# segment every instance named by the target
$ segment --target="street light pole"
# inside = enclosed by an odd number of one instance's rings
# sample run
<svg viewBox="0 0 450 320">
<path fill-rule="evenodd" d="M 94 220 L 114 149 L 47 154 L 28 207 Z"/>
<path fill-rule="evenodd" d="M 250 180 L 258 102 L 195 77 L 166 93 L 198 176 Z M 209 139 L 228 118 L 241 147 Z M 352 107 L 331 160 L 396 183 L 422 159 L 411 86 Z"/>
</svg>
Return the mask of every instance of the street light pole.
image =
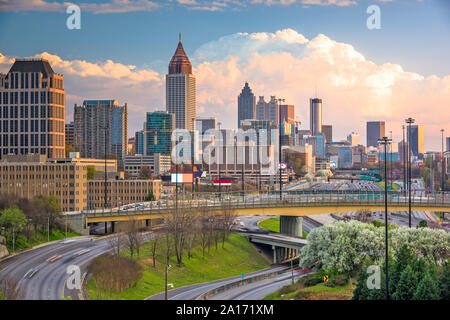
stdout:
<svg viewBox="0 0 450 320">
<path fill-rule="evenodd" d="M 277 99 L 278 103 L 277 108 L 278 106 L 279 114 L 278 120 L 279 136 L 278 142 L 279 146 L 279 176 L 280 196 L 280 202 L 282 199 L 282 190 L 283 186 L 282 179 L 282 169 L 281 165 L 282 159 L 282 155 L 281 136 L 281 117 L 280 108 L 281 102 L 283 102 L 286 100 L 284 99 Z"/>
<path fill-rule="evenodd" d="M 385 183 L 385 193 L 384 197 L 385 207 L 385 261 L 385 269 L 386 291 L 386 300 L 389 300 L 389 296 L 388 263 L 389 259 L 388 252 L 388 197 L 387 186 Z M 384 155 L 386 161 L 387 153 L 387 146 L 393 141 L 387 137 L 383 137 L 382 139 L 378 140 L 378 143 L 384 146 Z M 385 160 L 385 182 L 387 178 L 387 163 Z"/>
<path fill-rule="evenodd" d="M 405 125 L 402 125 L 403 136 L 402 145 L 403 161 L 402 165 L 403 169 L 403 176 L 404 174 L 403 181 L 403 189 L 405 192 L 405 196 L 406 194 L 406 156 L 406 151 L 405 132 Z"/>
<path fill-rule="evenodd" d="M 445 167 L 444 156 L 444 129 L 441 129 L 442 143 L 441 161 L 441 170 L 442 172 L 441 177 L 442 179 L 441 184 L 441 188 L 443 192 L 444 190 L 445 184 L 444 182 L 445 178 L 444 165 Z"/>
<path fill-rule="evenodd" d="M 222 143 L 223 137 L 221 130 L 221 122 L 218 122 L 219 131 L 220 137 L 220 142 L 218 156 L 218 168 L 219 186 L 219 200 L 221 197 L 221 161 L 220 154 L 221 156 L 220 150 L 222 147 L 223 141 Z"/>
<path fill-rule="evenodd" d="M 415 122 L 415 120 L 410 117 L 404 121 L 408 124 L 408 183 L 409 201 L 408 199 L 409 205 L 409 228 L 411 228 L 411 179 L 411 124 Z"/>
</svg>

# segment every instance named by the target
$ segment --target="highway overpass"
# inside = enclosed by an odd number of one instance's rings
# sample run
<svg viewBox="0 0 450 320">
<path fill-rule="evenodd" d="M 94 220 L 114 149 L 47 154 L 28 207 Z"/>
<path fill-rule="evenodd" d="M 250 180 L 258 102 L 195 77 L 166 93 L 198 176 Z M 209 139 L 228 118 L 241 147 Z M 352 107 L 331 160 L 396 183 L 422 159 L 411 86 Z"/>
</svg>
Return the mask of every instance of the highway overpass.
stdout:
<svg viewBox="0 0 450 320">
<path fill-rule="evenodd" d="M 243 196 L 238 193 L 222 193 L 220 199 L 216 194 L 197 194 L 194 199 L 179 201 L 177 206 L 174 200 L 170 200 L 148 203 L 143 207 L 125 210 L 118 208 L 91 210 L 65 213 L 68 223 L 72 229 L 86 235 L 89 231 L 88 224 L 103 222 L 122 222 L 134 220 L 144 220 L 148 222 L 154 219 L 163 218 L 176 209 L 180 210 L 193 209 L 205 210 L 206 207 L 209 214 L 220 214 L 227 207 L 232 209 L 235 215 L 268 215 L 288 217 L 298 217 L 331 213 L 337 214 L 364 210 L 371 211 L 384 211 L 384 191 L 311 191 L 292 191 L 273 193 Z M 431 194 L 423 191 L 413 192 L 411 203 L 412 211 L 423 211 L 450 212 L 450 192 L 445 192 Z M 409 211 L 409 201 L 408 196 L 401 192 L 390 192 L 388 194 L 388 211 Z M 301 223 L 300 219 L 290 219 L 295 223 Z M 288 225 L 287 230 L 292 229 Z M 296 225 L 293 229 L 298 229 Z"/>
</svg>

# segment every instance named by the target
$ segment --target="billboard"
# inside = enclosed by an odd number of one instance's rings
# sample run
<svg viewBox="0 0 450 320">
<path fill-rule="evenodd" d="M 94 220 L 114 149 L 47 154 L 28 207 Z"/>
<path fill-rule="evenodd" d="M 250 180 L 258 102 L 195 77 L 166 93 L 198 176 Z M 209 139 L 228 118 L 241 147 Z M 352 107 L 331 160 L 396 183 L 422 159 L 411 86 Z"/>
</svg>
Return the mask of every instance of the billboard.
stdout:
<svg viewBox="0 0 450 320">
<path fill-rule="evenodd" d="M 171 174 L 171 183 L 176 184 L 193 183 L 193 174 L 191 173 L 182 173 L 174 174 L 175 173 Z"/>
<path fill-rule="evenodd" d="M 230 179 L 223 179 L 219 180 L 217 179 L 212 182 L 214 182 L 214 186 L 231 186 L 232 184 L 232 180 Z"/>
</svg>

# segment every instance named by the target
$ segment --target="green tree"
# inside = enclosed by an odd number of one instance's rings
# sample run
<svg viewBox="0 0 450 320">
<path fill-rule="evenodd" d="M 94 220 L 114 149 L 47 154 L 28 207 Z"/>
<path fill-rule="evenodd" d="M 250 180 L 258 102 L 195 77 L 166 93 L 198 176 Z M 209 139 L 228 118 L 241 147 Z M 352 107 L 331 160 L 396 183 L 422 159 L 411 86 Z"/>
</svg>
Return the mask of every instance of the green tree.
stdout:
<svg viewBox="0 0 450 320">
<path fill-rule="evenodd" d="M 0 218 L 0 226 L 6 228 L 4 229 L 11 230 L 13 229 L 17 232 L 21 231 L 24 225 L 26 225 L 27 221 L 25 214 L 17 207 L 13 206 L 15 207 L 10 207 L 1 211 Z"/>
<path fill-rule="evenodd" d="M 426 272 L 424 277 L 422 279 L 417 286 L 417 288 L 412 298 L 412 299 L 417 300 L 438 300 L 440 297 L 440 292 L 439 288 L 438 283 L 434 277 L 429 273 L 431 272 Z"/>
<path fill-rule="evenodd" d="M 153 201 L 157 200 L 155 198 L 152 190 L 150 190 L 149 194 L 146 196 L 145 201 Z"/>
<path fill-rule="evenodd" d="M 411 300 L 413 297 L 416 290 L 417 280 L 417 276 L 410 264 L 403 270 L 400 276 L 398 283 L 396 285 L 396 289 L 392 296 L 393 300 Z"/>
<path fill-rule="evenodd" d="M 392 264 L 391 263 L 391 268 L 389 276 L 389 288 L 392 295 L 396 290 L 396 286 L 400 279 L 402 273 L 405 269 L 408 264 L 410 264 L 414 257 L 411 250 L 407 245 L 403 245 L 397 254 L 396 258 Z"/>
<path fill-rule="evenodd" d="M 419 223 L 418 228 L 426 228 L 427 226 L 427 221 L 425 220 L 421 220 Z"/>
<path fill-rule="evenodd" d="M 442 271 L 439 278 L 439 282 L 440 296 L 442 300 L 450 300 L 450 262 L 448 259 L 442 266 Z"/>
</svg>

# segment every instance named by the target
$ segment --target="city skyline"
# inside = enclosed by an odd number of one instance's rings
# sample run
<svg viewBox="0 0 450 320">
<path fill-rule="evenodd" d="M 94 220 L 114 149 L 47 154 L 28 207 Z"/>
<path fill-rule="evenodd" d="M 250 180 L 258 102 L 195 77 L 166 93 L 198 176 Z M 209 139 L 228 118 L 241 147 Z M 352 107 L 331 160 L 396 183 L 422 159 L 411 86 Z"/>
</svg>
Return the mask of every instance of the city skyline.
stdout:
<svg viewBox="0 0 450 320">
<path fill-rule="evenodd" d="M 244 26 L 239 32 L 233 32 L 234 27 L 208 39 L 203 35 L 193 40 L 196 34 L 184 31 L 191 29 L 182 23 L 177 32 L 163 31 L 167 39 L 147 51 L 148 56 L 159 54 L 152 62 L 137 63 L 132 53 L 109 55 L 106 59 L 91 57 L 91 50 L 84 56 L 75 57 L 51 49 L 39 52 L 34 49 L 18 49 L 11 52 L 10 46 L 0 51 L 0 72 L 6 72 L 10 66 L 12 57 L 41 56 L 49 60 L 55 70 L 65 76 L 66 97 L 66 122 L 72 121 L 73 105 L 88 99 L 115 99 L 129 105 L 129 137 L 142 128 L 142 119 L 145 113 L 166 108 L 164 96 L 165 75 L 168 59 L 164 61 L 160 57 L 170 57 L 173 53 L 174 40 L 182 30 L 186 50 L 192 58 L 193 71 L 197 79 L 197 115 L 204 117 L 215 116 L 226 128 L 236 128 L 237 118 L 237 103 L 236 98 L 247 80 L 256 96 L 274 96 L 285 99 L 295 106 L 295 112 L 302 124 L 300 129 L 309 129 L 309 99 L 317 96 L 323 100 L 323 122 L 333 125 L 335 141 L 344 140 L 348 134 L 355 130 L 361 133 L 361 140 L 365 141 L 365 122 L 381 120 L 386 122 L 386 131 L 392 130 L 394 141 L 401 141 L 403 120 L 410 116 L 425 127 L 425 151 L 440 149 L 440 128 L 449 128 L 450 122 L 444 122 L 449 111 L 446 106 L 450 103 L 448 61 L 441 58 L 441 72 L 432 67 L 424 67 L 423 62 L 411 65 L 405 55 L 400 55 L 403 59 L 391 58 L 388 52 L 374 57 L 370 51 L 359 43 L 360 36 L 348 41 L 338 41 L 341 37 L 329 31 L 329 24 L 321 30 L 318 26 L 297 28 L 288 25 L 266 31 L 245 32 L 254 28 Z M 45 11 L 25 11 L 19 8 L 14 14 L 2 5 L 0 9 L 0 15 L 19 15 L 24 12 L 31 17 L 48 14 L 58 15 L 65 19 L 64 13 L 49 13 Z M 386 33 L 388 28 L 393 28 L 400 36 L 399 26 L 388 25 L 380 30 L 367 31 L 364 15 L 360 27 L 367 37 L 377 42 L 377 32 Z M 323 6 L 327 10 L 340 14 L 343 10 L 353 10 L 357 7 L 363 12 L 365 1 L 357 6 Z M 382 10 L 394 15 L 400 10 L 401 3 L 390 4 L 378 3 Z M 63 31 L 70 38 L 79 32 L 91 34 L 93 30 L 85 23 L 80 31 Z M 103 20 L 103 15 L 87 11 L 83 16 L 88 22 L 93 16 Z M 299 12 L 319 9 L 312 5 L 308 8 L 291 7 Z M 205 24 L 211 13 L 204 11 L 200 24 Z M 133 13 L 126 13 L 110 16 L 120 20 Z M 145 51 L 145 44 L 131 48 L 137 52 Z M 413 4 L 414 10 L 423 9 L 423 4 Z M 168 42 L 171 46 L 161 54 L 161 47 L 165 47 Z M 430 114 L 428 105 L 433 105 L 435 111 Z M 261 10 L 259 6 L 251 6 L 252 10 Z M 7 40 L 6 34 L 0 34 L 1 38 Z M 242 13 L 249 14 L 249 7 Z M 157 11 L 148 12 L 153 16 Z M 443 52 L 448 52 L 447 48 L 443 47 Z M 347 116 L 352 113 L 350 121 Z"/>
</svg>

